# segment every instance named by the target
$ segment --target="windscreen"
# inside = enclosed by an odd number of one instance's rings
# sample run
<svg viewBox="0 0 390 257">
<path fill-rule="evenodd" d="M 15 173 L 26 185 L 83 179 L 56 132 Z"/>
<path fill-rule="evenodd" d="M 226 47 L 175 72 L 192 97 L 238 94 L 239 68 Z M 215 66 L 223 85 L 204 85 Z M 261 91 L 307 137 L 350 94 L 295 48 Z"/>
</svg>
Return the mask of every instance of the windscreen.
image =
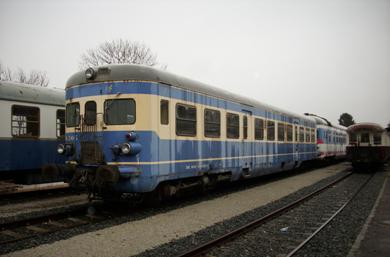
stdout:
<svg viewBox="0 0 390 257">
<path fill-rule="evenodd" d="M 69 127 L 74 127 L 79 126 L 80 120 L 80 107 L 79 103 L 71 103 L 66 105 L 66 126 Z"/>
<path fill-rule="evenodd" d="M 117 125 L 134 124 L 136 119 L 136 105 L 134 99 L 114 99 L 112 100 L 107 100 L 106 99 L 104 108 L 105 112 L 104 115 L 105 123 L 108 125 Z"/>
</svg>

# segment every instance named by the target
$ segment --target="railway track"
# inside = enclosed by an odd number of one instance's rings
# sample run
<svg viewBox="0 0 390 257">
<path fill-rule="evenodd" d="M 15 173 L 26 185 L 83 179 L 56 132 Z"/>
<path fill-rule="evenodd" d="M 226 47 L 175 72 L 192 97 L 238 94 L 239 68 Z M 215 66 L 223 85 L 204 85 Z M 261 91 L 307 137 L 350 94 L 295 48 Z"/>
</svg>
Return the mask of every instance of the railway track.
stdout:
<svg viewBox="0 0 390 257">
<path fill-rule="evenodd" d="M 0 225 L 0 245 L 4 245 L 17 242 L 22 240 L 29 239 L 43 235 L 81 226 L 104 220 L 112 216 L 112 213 L 100 212 L 98 216 L 94 215 L 88 215 L 86 211 L 86 205 L 85 207 L 81 207 L 71 210 L 58 213 L 45 215 L 43 216 L 8 222 Z"/>
<path fill-rule="evenodd" d="M 28 185 L 22 184 L 18 184 L 14 183 L 11 181 L 6 181 L 2 180 L 1 182 L 0 180 L 0 196 L 4 196 L 34 192 L 44 191 L 57 190 L 65 189 L 69 188 L 69 184 L 67 183 L 61 182 L 57 182 L 45 183 Z"/>
<path fill-rule="evenodd" d="M 114 217 L 122 216 L 124 213 L 106 212 L 99 212 L 99 216 L 90 216 L 86 215 L 86 207 L 81 209 L 72 211 L 38 218 L 22 220 L 17 222 L 10 222 L 6 224 L 0 224 L 0 245 L 13 245 L 13 243 L 27 239 L 35 238 L 47 234 L 52 233 L 90 224 L 103 221 Z M 338 183 L 341 180 L 336 180 L 321 189 L 310 195 L 314 196 L 327 188 Z M 350 175 L 349 173 L 345 176 L 341 178 L 344 179 Z M 299 205 L 298 200 L 294 204 Z"/>
<path fill-rule="evenodd" d="M 333 194 L 334 199 L 332 204 L 326 210 L 321 213 L 316 213 L 316 210 L 324 210 L 319 206 L 322 202 L 317 199 L 324 195 L 332 196 L 332 190 L 337 192 L 337 185 L 343 182 L 347 183 L 347 178 L 353 174 L 348 172 L 346 175 L 299 199 L 281 208 L 240 227 L 232 231 L 183 253 L 177 256 L 183 257 L 196 256 L 231 256 L 230 249 L 237 249 L 239 244 L 235 245 L 235 241 L 249 241 L 256 237 L 255 242 L 259 240 L 270 241 L 275 245 L 276 242 L 277 247 L 273 247 L 272 252 L 266 252 L 269 250 L 264 250 L 268 256 L 295 256 L 313 238 L 329 224 L 359 193 L 371 179 L 373 175 L 368 176 L 365 180 L 353 189 L 351 193 L 340 194 L 337 196 Z M 291 230 L 295 237 L 288 235 Z M 310 211 L 316 214 L 310 216 Z M 281 224 L 290 224 L 290 227 Z M 260 240 L 257 236 L 261 233 Z"/>
</svg>

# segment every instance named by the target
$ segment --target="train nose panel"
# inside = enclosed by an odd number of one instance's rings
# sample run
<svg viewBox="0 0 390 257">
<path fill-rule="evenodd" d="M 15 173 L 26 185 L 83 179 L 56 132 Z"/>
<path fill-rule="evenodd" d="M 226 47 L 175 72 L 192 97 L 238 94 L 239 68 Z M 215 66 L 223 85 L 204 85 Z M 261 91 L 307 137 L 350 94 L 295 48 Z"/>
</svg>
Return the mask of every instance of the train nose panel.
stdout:
<svg viewBox="0 0 390 257">
<path fill-rule="evenodd" d="M 100 145 L 97 141 L 83 141 L 85 142 L 80 142 L 80 163 L 83 164 L 90 164 L 94 165 L 99 164 L 103 164 L 104 162 L 104 157 L 102 149 Z"/>
</svg>

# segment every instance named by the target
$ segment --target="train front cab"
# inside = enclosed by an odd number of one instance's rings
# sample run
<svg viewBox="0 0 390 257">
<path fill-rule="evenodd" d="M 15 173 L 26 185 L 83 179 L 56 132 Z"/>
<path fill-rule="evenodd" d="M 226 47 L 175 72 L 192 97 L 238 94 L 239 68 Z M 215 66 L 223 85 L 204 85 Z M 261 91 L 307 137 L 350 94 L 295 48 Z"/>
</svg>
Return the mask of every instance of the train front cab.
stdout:
<svg viewBox="0 0 390 257">
<path fill-rule="evenodd" d="M 330 126 L 321 121 L 316 120 L 317 124 L 317 138 L 318 160 L 334 160 L 345 159 L 346 155 L 347 138 L 347 134 L 345 130 L 339 127 Z"/>
<path fill-rule="evenodd" d="M 372 123 L 361 123 L 350 126 L 348 129 L 349 139 L 349 144 L 347 147 L 347 156 L 349 161 L 351 161 L 353 166 L 355 170 L 362 170 L 366 169 L 371 170 L 375 169 L 389 161 L 390 157 L 390 141 L 389 134 L 380 125 Z"/>
</svg>

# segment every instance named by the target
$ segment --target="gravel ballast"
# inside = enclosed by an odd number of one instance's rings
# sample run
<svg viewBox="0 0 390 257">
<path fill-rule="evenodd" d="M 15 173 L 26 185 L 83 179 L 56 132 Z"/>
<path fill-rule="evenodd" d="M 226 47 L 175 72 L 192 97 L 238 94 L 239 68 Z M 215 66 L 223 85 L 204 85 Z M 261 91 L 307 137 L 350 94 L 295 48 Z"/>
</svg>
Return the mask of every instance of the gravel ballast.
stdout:
<svg viewBox="0 0 390 257">
<path fill-rule="evenodd" d="M 42 212 L 46 210 L 85 204 L 88 202 L 86 193 L 79 195 L 71 195 L 61 196 L 53 198 L 43 199 L 36 199 L 26 202 L 12 203 L 4 204 L 0 206 L 0 219 L 2 220 L 1 224 L 5 220 L 9 218 L 14 218 L 18 216 L 26 215 L 30 213 L 35 213 Z"/>
<path fill-rule="evenodd" d="M 261 256 L 284 256 L 306 239 L 313 232 L 334 214 L 347 200 L 351 198 L 362 184 L 368 179 L 369 175 L 365 174 L 355 174 L 336 186 L 331 188 L 310 200 L 306 203 L 288 212 L 266 224 L 250 232 L 227 244 L 222 247 L 211 252 L 211 256 L 256 256 L 257 253 Z M 320 256 L 318 255 L 327 243 L 320 241 L 303 256 Z M 343 233 L 344 236 L 353 231 L 346 229 Z M 329 256 L 326 250 L 322 256 Z M 334 256 L 346 256 L 344 255 L 331 255 Z M 332 248 L 334 249 L 333 243 Z"/>
<path fill-rule="evenodd" d="M 368 174 L 355 174 L 348 183 L 342 183 L 335 188 L 315 199 L 320 205 L 310 202 L 306 205 L 290 211 L 287 215 L 266 224 L 209 253 L 208 256 L 284 256 L 301 242 L 321 224 L 330 217 L 331 213 L 327 211 L 337 202 L 336 198 L 346 199 L 354 194 L 367 178 Z M 378 195 L 384 180 L 385 173 L 379 171 L 370 181 L 361 193 L 334 220 L 295 256 L 346 256 L 363 225 Z M 294 194 L 262 207 L 248 212 L 205 229 L 189 237 L 180 239 L 143 253 L 137 256 L 175 256 L 185 252 L 193 247 L 204 243 L 264 215 L 275 208 L 279 203 L 292 201 L 309 188 L 305 188 Z M 318 188 L 326 179 L 313 186 Z"/>
<path fill-rule="evenodd" d="M 296 256 L 322 256 L 326 257 L 347 256 L 349 252 L 367 219 L 373 207 L 384 182 L 385 176 L 388 174 L 385 172 L 378 172 L 375 176 L 356 198 L 344 209 L 342 213 L 335 218 L 332 222 L 305 246 Z"/>
<path fill-rule="evenodd" d="M 187 244 L 182 245 L 186 249 L 191 245 L 198 242 L 197 236 L 209 227 L 244 213 L 274 201 L 274 205 L 264 208 L 264 213 L 271 209 L 276 208 L 282 204 L 278 199 L 300 190 L 305 192 L 292 194 L 296 197 L 309 191 L 308 187 L 318 182 L 325 183 L 333 176 L 341 176 L 340 171 L 345 168 L 345 164 L 339 164 L 270 182 L 266 184 L 219 197 L 188 205 L 178 209 L 168 210 L 140 219 L 75 236 L 49 244 L 42 245 L 29 249 L 9 253 L 7 256 L 128 256 L 138 254 L 148 249 L 156 248 L 143 255 L 155 256 L 164 255 L 163 249 L 170 241 L 180 239 Z M 178 251 L 183 249 L 180 245 Z M 215 227 L 217 232 L 219 227 Z"/>
</svg>

